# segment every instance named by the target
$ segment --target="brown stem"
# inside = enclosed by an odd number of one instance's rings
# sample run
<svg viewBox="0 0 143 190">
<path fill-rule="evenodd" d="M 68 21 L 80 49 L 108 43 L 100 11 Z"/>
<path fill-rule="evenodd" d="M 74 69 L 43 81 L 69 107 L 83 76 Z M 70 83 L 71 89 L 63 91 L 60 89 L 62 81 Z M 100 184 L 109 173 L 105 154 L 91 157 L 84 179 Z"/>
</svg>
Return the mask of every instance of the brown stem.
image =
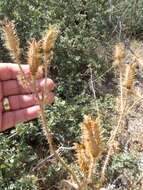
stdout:
<svg viewBox="0 0 143 190">
<path fill-rule="evenodd" d="M 121 70 L 120 72 L 120 92 L 121 96 L 120 94 L 121 107 L 121 113 L 123 110 L 123 106 L 124 108 L 123 101 L 123 76 Z"/>
<path fill-rule="evenodd" d="M 33 75 L 33 85 L 35 94 L 38 101 L 38 103 L 40 107 L 41 116 L 42 124 L 42 128 L 47 141 L 49 145 L 50 153 L 54 155 L 55 157 L 62 165 L 72 176 L 74 180 L 77 184 L 79 187 L 80 185 L 80 183 L 77 178 L 74 172 L 73 171 L 64 161 L 58 154 L 56 150 L 54 148 L 53 143 L 52 136 L 50 132 L 48 127 L 47 126 L 47 121 L 46 116 L 44 110 L 44 101 L 41 101 L 36 88 L 36 79 Z"/>
<path fill-rule="evenodd" d="M 74 180 L 77 184 L 80 189 L 80 183 L 77 178 L 74 172 L 73 171 L 64 161 L 58 154 L 55 150 L 53 146 L 52 138 L 48 128 L 47 129 L 47 124 L 46 117 L 44 112 L 43 107 L 40 106 L 41 112 L 42 126 L 44 130 L 45 135 L 49 145 L 51 151 L 54 155 L 56 159 L 60 162 L 65 169 L 70 173 Z"/>
<path fill-rule="evenodd" d="M 92 180 L 93 174 L 95 171 L 94 172 L 96 160 L 95 158 L 92 158 L 90 165 L 88 176 L 88 181 L 91 182 Z"/>
<path fill-rule="evenodd" d="M 108 152 L 102 168 L 101 175 L 101 181 L 100 179 L 101 183 L 102 184 L 105 180 L 105 171 L 107 167 L 108 163 L 110 159 L 110 157 L 112 153 L 112 146 L 117 133 L 119 128 L 120 127 L 123 116 L 123 112 L 122 112 L 119 119 L 118 124 L 112 134 L 112 135 L 110 139 Z"/>
<path fill-rule="evenodd" d="M 75 182 L 78 186 L 78 189 L 80 189 L 80 183 L 74 172 L 65 162 L 58 154 L 54 148 L 51 134 L 47 126 L 47 121 L 46 116 L 44 110 L 44 101 L 41 100 L 37 91 L 36 86 L 36 77 L 34 76 L 32 76 L 32 80 L 33 84 L 32 87 L 35 95 L 38 102 L 38 104 L 40 107 L 41 116 L 42 124 L 42 128 L 47 141 L 48 142 L 50 151 L 61 164 L 71 175 L 73 178 Z M 24 72 L 22 68 L 20 63 L 18 64 L 20 69 L 20 70 L 22 73 L 24 77 L 26 77 Z M 31 81 L 30 82 L 31 84 Z"/>
<path fill-rule="evenodd" d="M 124 95 L 123 88 L 123 84 L 122 80 L 123 82 L 122 68 L 120 68 L 120 102 L 121 100 L 120 104 L 121 104 L 120 110 L 120 114 L 117 126 L 115 128 L 112 133 L 108 142 L 109 146 L 108 150 L 107 155 L 104 162 L 101 173 L 101 184 L 103 184 L 105 180 L 105 172 L 110 159 L 110 157 L 112 154 L 112 150 L 114 141 L 116 137 L 118 131 L 122 123 L 122 121 L 124 118 L 125 114 L 125 110 L 127 102 L 127 99 L 128 93 L 125 93 Z M 123 96 L 125 96 L 124 100 L 123 97 Z"/>
<path fill-rule="evenodd" d="M 22 68 L 21 63 L 18 57 L 17 59 L 16 57 L 15 62 L 18 64 L 19 68 L 19 69 L 25 80 L 26 82 L 27 80 L 30 86 L 31 83 L 27 78 Z"/>
</svg>

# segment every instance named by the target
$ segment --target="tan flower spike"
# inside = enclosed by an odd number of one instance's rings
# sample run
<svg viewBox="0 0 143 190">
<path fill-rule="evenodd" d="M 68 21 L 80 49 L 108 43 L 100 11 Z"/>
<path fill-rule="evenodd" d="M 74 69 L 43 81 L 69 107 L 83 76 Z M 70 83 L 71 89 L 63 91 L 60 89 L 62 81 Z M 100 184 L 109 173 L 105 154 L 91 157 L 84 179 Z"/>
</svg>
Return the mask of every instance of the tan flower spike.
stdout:
<svg viewBox="0 0 143 190">
<path fill-rule="evenodd" d="M 96 160 L 100 154 L 102 150 L 102 142 L 100 129 L 98 121 L 91 118 L 91 116 L 85 114 L 84 119 L 80 126 L 81 128 L 81 141 L 79 144 L 75 144 L 76 157 L 76 161 L 78 164 L 81 170 L 86 174 L 87 174 L 92 166 L 91 165 L 93 160 Z"/>
<path fill-rule="evenodd" d="M 20 55 L 20 45 L 18 36 L 17 36 L 14 23 L 9 21 L 5 19 L 3 22 L 2 28 L 3 30 L 3 36 L 5 43 L 6 48 L 10 51 L 11 55 L 15 62 L 16 61 L 18 63 L 19 63 Z"/>
<path fill-rule="evenodd" d="M 28 56 L 27 61 L 30 67 L 30 71 L 33 76 L 35 76 L 37 72 L 40 65 L 40 46 L 41 42 L 40 41 L 38 42 L 34 39 L 31 40 L 33 41 L 28 42 L 29 48 L 28 46 L 28 51 L 27 56 L 27 58 Z"/>
<path fill-rule="evenodd" d="M 43 39 L 43 44 L 44 58 L 47 64 L 47 60 L 51 57 L 51 51 L 53 48 L 59 32 L 59 29 L 55 26 L 49 26 L 49 28 L 46 33 Z"/>
</svg>

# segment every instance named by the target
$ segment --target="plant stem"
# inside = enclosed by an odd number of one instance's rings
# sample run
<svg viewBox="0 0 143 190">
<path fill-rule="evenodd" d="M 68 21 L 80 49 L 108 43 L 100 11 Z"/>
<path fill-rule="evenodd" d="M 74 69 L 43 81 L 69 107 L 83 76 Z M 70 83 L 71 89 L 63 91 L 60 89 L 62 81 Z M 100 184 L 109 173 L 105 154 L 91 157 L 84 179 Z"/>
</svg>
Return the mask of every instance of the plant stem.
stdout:
<svg viewBox="0 0 143 190">
<path fill-rule="evenodd" d="M 53 146 L 52 137 L 47 126 L 47 122 L 43 107 L 44 106 L 40 106 L 41 112 L 42 127 L 44 131 L 47 141 L 48 141 L 49 147 L 51 151 L 54 155 L 55 157 L 62 165 L 71 175 L 76 183 L 77 183 L 78 187 L 80 187 L 80 183 L 77 178 L 74 172 L 73 171 L 65 162 L 58 154 L 55 150 Z"/>
<path fill-rule="evenodd" d="M 42 128 L 47 141 L 49 145 L 50 153 L 52 153 L 55 157 L 61 164 L 71 175 L 73 178 L 75 182 L 78 186 L 78 189 L 80 189 L 80 183 L 74 172 L 65 162 L 58 154 L 56 150 L 54 148 L 53 143 L 52 136 L 50 132 L 48 127 L 47 126 L 47 121 L 46 116 L 44 110 L 45 101 L 42 101 L 39 96 L 38 92 L 36 88 L 36 76 L 32 76 L 32 81 L 33 83 L 32 88 L 36 97 L 36 98 L 38 102 L 39 107 L 40 105 L 40 113 L 42 114 L 40 114 L 42 122 Z M 19 65 L 20 70 L 22 73 L 25 78 L 25 74 L 19 62 L 18 66 Z"/>
<path fill-rule="evenodd" d="M 123 109 L 123 105 L 124 107 L 123 102 L 123 80 L 122 71 L 120 71 L 120 99 L 121 103 L 120 101 L 121 105 L 121 108 L 120 106 L 121 112 L 122 114 Z M 121 67 L 121 69 L 122 69 L 122 68 Z"/>
<path fill-rule="evenodd" d="M 88 181 L 91 182 L 92 182 L 93 173 L 95 168 L 96 159 L 94 158 L 92 158 L 90 165 L 88 176 Z"/>
<path fill-rule="evenodd" d="M 112 134 L 112 136 L 110 138 L 109 143 L 109 147 L 107 155 L 102 168 L 101 175 L 101 181 L 100 179 L 101 183 L 102 184 L 105 180 L 105 171 L 107 167 L 108 163 L 110 159 L 110 157 L 112 154 L 113 143 L 115 139 L 117 133 L 122 121 L 124 115 L 123 111 L 120 115 L 120 117 L 118 121 L 118 123 Z"/>
<path fill-rule="evenodd" d="M 48 127 L 47 126 L 47 121 L 46 116 L 44 110 L 44 101 L 41 101 L 36 88 L 36 79 L 34 75 L 33 78 L 33 84 L 34 92 L 38 101 L 39 107 L 40 105 L 40 110 L 41 114 L 40 114 L 42 122 L 42 128 L 47 141 L 49 145 L 50 153 L 54 155 L 56 159 L 60 162 L 65 169 L 70 173 L 74 180 L 80 188 L 80 183 L 77 178 L 74 172 L 73 171 L 65 162 L 58 154 L 56 150 L 54 148 L 53 143 L 52 136 L 50 132 Z"/>
<path fill-rule="evenodd" d="M 120 68 L 120 103 L 121 105 L 120 110 L 120 114 L 119 119 L 117 125 L 113 131 L 113 133 L 112 133 L 108 142 L 109 146 L 106 158 L 103 165 L 101 173 L 101 183 L 102 185 L 105 180 L 105 171 L 109 162 L 110 158 L 111 154 L 112 156 L 113 144 L 115 139 L 118 131 L 121 125 L 125 115 L 125 110 L 127 102 L 127 95 L 129 94 L 125 93 L 127 94 L 124 94 L 123 89 L 123 79 L 122 68 Z M 123 100 L 123 95 L 125 95 L 125 97 Z M 125 98 L 125 102 L 124 100 Z"/>
</svg>

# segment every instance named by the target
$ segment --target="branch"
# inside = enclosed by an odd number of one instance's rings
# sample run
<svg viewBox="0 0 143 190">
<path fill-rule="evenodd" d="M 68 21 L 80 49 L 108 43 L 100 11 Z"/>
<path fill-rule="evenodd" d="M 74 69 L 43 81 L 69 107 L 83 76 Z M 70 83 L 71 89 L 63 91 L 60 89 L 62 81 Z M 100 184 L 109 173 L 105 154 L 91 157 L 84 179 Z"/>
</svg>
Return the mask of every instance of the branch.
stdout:
<svg viewBox="0 0 143 190">
<path fill-rule="evenodd" d="M 51 155 L 47 157 L 41 161 L 33 168 L 32 167 L 32 171 L 33 173 L 36 169 L 37 170 L 42 167 L 48 162 L 50 162 L 53 157 L 54 159 L 54 154 L 51 154 Z M 68 151 L 71 150 L 75 149 L 72 147 L 64 147 L 62 146 L 58 148 L 56 152 L 58 153 L 56 154 L 62 154 L 60 153 Z"/>
</svg>

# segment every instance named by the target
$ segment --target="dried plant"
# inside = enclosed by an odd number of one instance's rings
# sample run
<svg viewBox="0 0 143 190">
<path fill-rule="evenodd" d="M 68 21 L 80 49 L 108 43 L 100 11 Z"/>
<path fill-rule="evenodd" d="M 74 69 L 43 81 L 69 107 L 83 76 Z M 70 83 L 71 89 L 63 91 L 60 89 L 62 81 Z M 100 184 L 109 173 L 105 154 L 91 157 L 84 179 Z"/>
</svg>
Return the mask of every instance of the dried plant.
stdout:
<svg viewBox="0 0 143 190">
<path fill-rule="evenodd" d="M 38 69 L 40 65 L 40 60 L 41 62 L 40 57 L 40 41 L 38 42 L 37 43 L 35 39 L 31 40 L 33 41 L 28 42 L 29 48 L 28 46 L 27 61 L 28 63 L 30 68 L 30 72 L 32 76 L 36 76 Z"/>
<path fill-rule="evenodd" d="M 47 94 L 47 90 L 46 86 L 47 82 L 48 69 L 51 61 L 53 57 L 53 50 L 55 43 L 56 40 L 59 33 L 59 31 L 58 27 L 50 25 L 47 31 L 46 31 L 44 36 L 43 37 L 42 41 L 42 45 L 44 57 L 44 66 L 45 74 L 44 72 L 45 76 L 45 91 L 44 89 L 45 93 L 44 91 L 45 96 Z M 45 99 L 44 97 L 43 99 Z"/>
<path fill-rule="evenodd" d="M 127 65 L 124 64 L 125 54 L 125 47 L 123 43 L 116 44 L 114 51 L 114 64 L 118 69 L 120 85 L 120 108 L 118 116 L 119 116 L 117 124 L 113 129 L 110 136 L 107 146 L 106 155 L 101 171 L 101 178 L 97 181 L 95 180 L 96 166 L 99 159 L 102 154 L 103 150 L 103 140 L 101 132 L 101 128 L 100 123 L 98 119 L 94 119 L 89 115 L 85 115 L 83 121 L 80 125 L 81 131 L 81 135 L 80 142 L 74 144 L 75 156 L 76 160 L 75 161 L 77 167 L 78 165 L 78 170 L 74 171 L 72 167 L 70 167 L 58 153 L 54 146 L 53 139 L 51 132 L 47 125 L 48 124 L 45 112 L 45 108 L 46 102 L 44 101 L 47 94 L 47 79 L 48 67 L 52 59 L 53 55 L 53 50 L 57 37 L 59 33 L 59 29 L 54 26 L 50 26 L 43 37 L 41 41 L 36 41 L 36 39 L 33 39 L 28 42 L 27 60 L 30 70 L 31 78 L 27 78 L 23 70 L 22 70 L 20 58 L 21 54 L 20 47 L 20 41 L 16 33 L 15 27 L 13 23 L 7 20 L 3 21 L 3 35 L 6 47 L 10 52 L 10 54 L 15 62 L 19 65 L 20 70 L 20 74 L 18 77 L 18 79 L 25 89 L 28 87 L 33 89 L 36 100 L 40 108 L 39 114 L 41 119 L 41 126 L 44 134 L 47 140 L 49 146 L 50 152 L 61 164 L 65 168 L 69 174 L 70 180 L 66 180 L 64 181 L 69 188 L 68 189 L 84 190 L 89 189 L 100 189 L 103 185 L 105 181 L 106 175 L 106 171 L 109 161 L 111 157 L 115 152 L 119 151 L 119 143 L 117 137 L 119 130 L 124 126 L 123 122 L 126 116 L 132 108 L 127 106 L 128 101 L 130 94 L 129 92 L 134 93 L 134 82 L 136 62 L 138 60 L 136 56 L 133 56 L 135 62 L 133 61 Z M 40 96 L 36 87 L 36 78 L 38 70 L 42 64 L 44 69 L 45 81 L 45 86 L 43 94 Z M 94 93 L 94 98 L 96 98 L 95 91 Z"/>
<path fill-rule="evenodd" d="M 121 113 L 123 110 L 123 78 L 124 66 L 123 61 L 124 63 L 125 53 L 125 48 L 124 44 L 120 42 L 121 43 L 116 44 L 115 47 L 113 56 L 114 60 L 114 62 L 113 62 L 116 67 L 118 68 L 120 77 L 119 76 L 120 80 L 120 93 L 121 97 L 120 95 L 121 105 Z"/>
<path fill-rule="evenodd" d="M 26 87 L 28 83 L 30 89 L 31 88 L 32 88 L 34 92 L 36 100 L 40 108 L 40 110 L 39 114 L 41 118 L 42 123 L 41 126 L 43 130 L 43 132 L 46 138 L 49 145 L 50 151 L 55 157 L 70 174 L 77 185 L 78 189 L 80 186 L 79 182 L 74 172 L 65 162 L 59 155 L 54 148 L 52 136 L 50 130 L 47 125 L 47 121 L 44 108 L 45 106 L 45 102 L 43 99 L 47 96 L 46 90 L 45 88 L 44 94 L 45 95 L 41 97 L 43 98 L 42 100 L 36 88 L 36 74 L 40 65 L 40 59 L 42 59 L 41 54 L 40 55 L 41 48 L 40 41 L 38 42 L 34 39 L 27 44 L 29 44 L 28 49 L 27 61 L 29 65 L 32 78 L 32 81 L 26 77 L 24 72 L 22 69 L 20 61 L 20 55 L 19 40 L 16 33 L 14 23 L 13 23 L 9 21 L 4 21 L 3 24 L 4 39 L 6 46 L 14 60 L 19 66 L 21 72 L 19 78 L 27 82 Z M 49 63 L 50 57 L 52 53 L 53 49 L 57 36 L 59 30 L 55 27 L 51 26 L 46 35 L 43 39 L 43 46 L 42 46 L 44 54 L 44 62 L 45 76 L 47 79 L 47 66 Z M 46 85 L 45 83 L 45 87 L 46 89 Z"/>
<path fill-rule="evenodd" d="M 111 135 L 108 142 L 108 149 L 106 157 L 104 162 L 103 165 L 101 172 L 101 186 L 104 183 L 105 179 L 105 172 L 111 156 L 113 155 L 114 145 L 116 141 L 116 136 L 120 127 L 121 127 L 123 118 L 124 118 L 124 113 L 126 105 L 126 100 L 128 99 L 124 97 L 126 93 L 125 94 L 123 83 L 124 79 L 124 75 L 125 67 L 126 67 L 124 62 L 125 54 L 125 48 L 124 44 L 120 42 L 121 43 L 119 43 L 115 45 L 114 54 L 114 60 L 113 64 L 115 65 L 118 70 L 119 74 L 119 79 L 120 97 L 120 103 L 119 118 L 116 126 L 111 133 Z M 128 78 L 124 81 L 128 82 L 127 80 L 129 79 L 129 75 L 126 74 L 126 78 Z"/>
<path fill-rule="evenodd" d="M 21 66 L 21 54 L 20 45 L 20 41 L 17 34 L 14 23 L 9 21 L 6 17 L 5 19 L 2 23 L 3 37 L 5 44 L 6 47 L 9 51 L 12 58 L 15 63 L 19 65 L 20 72 L 18 76 L 20 83 L 24 85 L 25 89 L 29 85 L 27 79 L 25 78 L 27 78 Z"/>
<path fill-rule="evenodd" d="M 94 120 L 90 117 L 92 116 L 84 116 L 84 120 L 81 124 L 81 126 L 82 136 L 81 134 L 82 143 L 85 147 L 86 152 L 91 158 L 96 159 L 100 153 L 101 151 L 101 139 L 100 128 L 97 120 Z"/>
<path fill-rule="evenodd" d="M 136 63 L 137 58 L 136 57 L 133 53 L 132 58 L 132 62 L 128 64 L 127 65 L 124 61 L 125 55 L 125 48 L 123 54 L 123 44 L 122 46 L 120 42 L 119 45 L 116 45 L 115 50 L 114 62 L 117 62 L 118 64 L 119 77 L 120 85 L 120 110 L 118 110 L 119 115 L 116 127 L 111 131 L 111 134 L 108 142 L 108 146 L 106 158 L 104 161 L 101 173 L 101 183 L 102 185 L 105 181 L 105 172 L 111 156 L 113 155 L 115 151 L 118 151 L 119 143 L 117 139 L 117 135 L 119 135 L 119 131 L 124 131 L 124 123 L 125 119 L 131 110 L 136 104 L 137 103 L 136 101 L 130 106 L 131 95 L 134 94 L 135 96 L 134 84 Z M 116 144 L 116 148 L 115 146 Z"/>
<path fill-rule="evenodd" d="M 14 23 L 11 22 L 5 19 L 2 24 L 3 24 L 3 28 L 2 26 L 3 31 L 3 35 L 5 43 L 6 48 L 10 51 L 11 55 L 15 62 L 20 64 L 20 52 L 21 54 L 20 48 L 20 44 L 18 36 L 17 36 Z"/>
<path fill-rule="evenodd" d="M 89 169 L 89 164 L 90 164 L 89 160 L 90 160 L 89 156 L 86 151 L 84 144 L 79 143 L 81 144 L 75 143 L 75 148 L 74 146 L 76 153 L 75 157 L 76 155 L 76 162 L 80 168 L 82 172 L 83 171 L 86 175 L 88 173 Z"/>
<path fill-rule="evenodd" d="M 55 42 L 59 33 L 59 29 L 55 26 L 52 26 L 50 25 L 48 30 L 46 32 L 43 38 L 43 42 L 42 46 L 43 44 L 44 59 L 45 60 L 44 63 L 48 65 L 49 64 L 50 56 L 51 58 L 53 47 L 54 49 Z"/>
<path fill-rule="evenodd" d="M 123 61 L 125 57 L 125 47 L 123 43 L 119 43 L 115 45 L 115 47 L 113 55 L 114 61 L 114 65 L 118 66 L 121 71 L 123 65 Z"/>
<path fill-rule="evenodd" d="M 96 185 L 95 181 L 94 183 L 93 181 L 93 177 L 94 177 L 97 159 L 98 159 L 102 151 L 102 138 L 100 126 L 97 118 L 95 121 L 91 116 L 85 114 L 84 119 L 80 126 L 81 128 L 81 141 L 78 145 L 78 143 L 75 144 L 76 158 L 76 163 L 77 163 L 85 178 L 82 180 L 81 181 L 81 188 L 83 185 L 86 190 L 85 186 L 87 185 L 87 188 L 89 184 Z"/>
<path fill-rule="evenodd" d="M 134 79 L 135 75 L 135 65 L 133 62 L 132 64 L 128 64 L 124 67 L 126 67 L 125 71 L 125 75 L 124 84 L 123 82 L 124 87 L 130 90 L 133 86 Z"/>
</svg>

